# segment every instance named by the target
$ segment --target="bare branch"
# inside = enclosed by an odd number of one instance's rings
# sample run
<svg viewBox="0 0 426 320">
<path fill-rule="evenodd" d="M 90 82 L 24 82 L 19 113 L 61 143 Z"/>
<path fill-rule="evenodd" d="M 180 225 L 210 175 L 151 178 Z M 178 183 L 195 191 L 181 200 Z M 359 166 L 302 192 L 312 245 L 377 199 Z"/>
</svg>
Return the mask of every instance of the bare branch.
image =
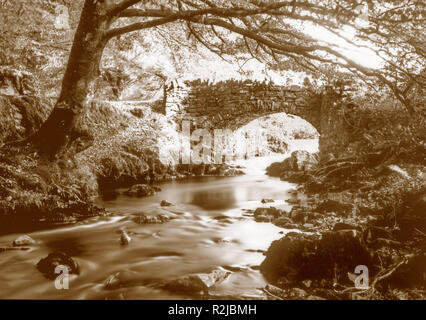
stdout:
<svg viewBox="0 0 426 320">
<path fill-rule="evenodd" d="M 134 17 L 165 17 L 174 13 L 170 10 L 153 10 L 145 9 L 129 8 L 131 9 L 126 9 L 121 12 L 120 11 L 119 17 L 129 17 L 127 18 Z"/>
<path fill-rule="evenodd" d="M 138 3 L 143 2 L 143 0 L 123 0 L 111 9 L 107 14 L 108 15 L 112 17 L 117 16 L 124 10 Z"/>
<path fill-rule="evenodd" d="M 106 35 L 104 37 L 105 41 L 108 41 L 113 38 L 124 34 L 140 30 L 154 27 L 158 26 L 174 21 L 178 20 L 179 18 L 175 16 L 168 16 L 170 17 L 161 18 L 148 21 L 144 22 L 135 23 L 124 27 L 112 29 L 108 31 Z"/>
</svg>

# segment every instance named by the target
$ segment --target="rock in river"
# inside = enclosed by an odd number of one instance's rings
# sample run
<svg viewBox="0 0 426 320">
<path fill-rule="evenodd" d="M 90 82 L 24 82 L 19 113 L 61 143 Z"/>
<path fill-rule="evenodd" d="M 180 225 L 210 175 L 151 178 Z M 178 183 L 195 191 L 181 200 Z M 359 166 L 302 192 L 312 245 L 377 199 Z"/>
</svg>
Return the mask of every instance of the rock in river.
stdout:
<svg viewBox="0 0 426 320">
<path fill-rule="evenodd" d="M 173 204 L 165 200 L 162 200 L 160 204 L 163 208 L 164 207 L 173 206 Z"/>
<path fill-rule="evenodd" d="M 158 224 L 166 222 L 170 220 L 171 220 L 172 217 L 162 214 L 157 215 L 153 215 L 137 214 L 133 219 L 133 221 L 139 224 Z"/>
<path fill-rule="evenodd" d="M 131 238 L 130 237 L 125 230 L 121 229 L 120 232 L 121 233 L 120 240 L 121 245 L 126 245 L 130 243 L 131 242 Z"/>
<path fill-rule="evenodd" d="M 286 217 L 279 217 L 273 221 L 273 224 L 279 227 L 283 227 L 291 224 L 292 222 L 292 220 L 290 218 Z M 296 225 L 295 225 L 296 227 L 298 226 Z"/>
<path fill-rule="evenodd" d="M 260 222 L 271 222 L 275 219 L 282 216 L 287 214 L 287 212 L 281 209 L 278 209 L 274 207 L 271 207 L 267 208 L 257 208 L 254 213 L 254 215 L 255 221 Z"/>
<path fill-rule="evenodd" d="M 294 198 L 290 198 L 285 201 L 289 204 L 298 204 L 302 201 L 300 199 Z"/>
<path fill-rule="evenodd" d="M 46 257 L 42 259 L 38 262 L 36 266 L 39 271 L 47 278 L 52 280 L 58 277 L 61 272 L 55 272 L 56 267 L 60 266 L 64 266 L 68 268 L 69 274 L 79 274 L 80 272 L 79 265 L 71 257 L 64 253 L 60 252 L 54 252 L 56 253 L 51 253 Z"/>
<path fill-rule="evenodd" d="M 129 196 L 135 196 L 139 197 L 150 196 L 154 195 L 156 191 L 161 191 L 161 189 L 157 187 L 153 187 L 145 184 L 136 184 L 138 185 L 134 185 L 126 191 L 124 193 Z"/>
<path fill-rule="evenodd" d="M 241 170 L 234 168 L 228 168 L 230 169 L 226 169 L 223 174 L 225 176 L 235 176 L 244 175 L 245 173 Z"/>
<path fill-rule="evenodd" d="M 260 216 L 270 216 L 273 218 L 277 218 L 287 213 L 284 210 L 278 209 L 274 207 L 270 207 L 268 208 L 258 208 L 254 211 L 254 215 L 255 217 Z"/>
<path fill-rule="evenodd" d="M 27 235 L 24 235 L 19 237 L 13 241 L 13 246 L 25 246 L 32 245 L 36 243 L 34 239 Z"/>
<path fill-rule="evenodd" d="M 307 151 L 301 150 L 297 150 L 292 153 L 290 157 L 281 162 L 271 164 L 267 169 L 267 174 L 270 176 L 280 177 L 286 172 L 290 172 L 292 173 L 304 171 L 303 172 L 314 170 L 313 169 L 317 166 L 319 158 L 317 153 L 311 153 Z"/>
<path fill-rule="evenodd" d="M 231 272 L 221 269 L 216 269 L 211 272 L 207 274 L 193 274 L 180 277 L 162 284 L 161 287 L 169 291 L 176 292 L 184 292 L 188 294 L 198 294 L 202 292 L 206 292 L 215 285 L 225 280 L 231 273 Z"/>
</svg>

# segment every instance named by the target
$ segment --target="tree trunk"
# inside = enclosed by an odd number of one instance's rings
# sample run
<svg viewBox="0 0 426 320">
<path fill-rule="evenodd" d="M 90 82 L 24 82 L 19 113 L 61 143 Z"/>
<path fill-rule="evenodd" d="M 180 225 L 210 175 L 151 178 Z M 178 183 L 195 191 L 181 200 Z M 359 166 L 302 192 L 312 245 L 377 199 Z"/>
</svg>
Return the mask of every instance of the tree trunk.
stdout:
<svg viewBox="0 0 426 320">
<path fill-rule="evenodd" d="M 104 36 L 113 19 L 104 14 L 104 2 L 90 0 L 86 0 L 81 15 L 79 24 L 75 34 L 73 43 L 66 70 L 62 82 L 62 87 L 60 95 L 54 108 L 48 118 L 38 131 L 31 139 L 41 154 L 46 155 L 52 158 L 61 154 L 68 149 L 73 141 L 84 134 L 79 123 L 79 119 L 88 106 L 89 100 L 94 94 L 95 83 L 100 73 L 99 67 L 103 51 L 107 41 Z"/>
</svg>

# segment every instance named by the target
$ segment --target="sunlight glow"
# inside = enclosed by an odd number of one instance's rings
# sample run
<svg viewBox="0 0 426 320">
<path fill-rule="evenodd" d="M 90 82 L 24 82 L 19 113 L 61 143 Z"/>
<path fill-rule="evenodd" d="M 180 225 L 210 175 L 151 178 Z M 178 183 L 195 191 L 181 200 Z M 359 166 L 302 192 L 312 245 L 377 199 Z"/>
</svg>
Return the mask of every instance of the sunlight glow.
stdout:
<svg viewBox="0 0 426 320">
<path fill-rule="evenodd" d="M 322 42 L 327 45 L 333 46 L 336 50 L 362 66 L 374 69 L 379 69 L 383 62 L 382 58 L 376 53 L 372 47 L 365 43 L 360 43 L 356 45 L 349 43 L 346 39 L 355 43 L 356 29 L 348 26 L 343 27 L 340 32 L 341 37 L 333 33 L 322 27 L 311 24 L 304 24 L 303 29 L 304 33 L 308 34 L 313 38 Z"/>
</svg>

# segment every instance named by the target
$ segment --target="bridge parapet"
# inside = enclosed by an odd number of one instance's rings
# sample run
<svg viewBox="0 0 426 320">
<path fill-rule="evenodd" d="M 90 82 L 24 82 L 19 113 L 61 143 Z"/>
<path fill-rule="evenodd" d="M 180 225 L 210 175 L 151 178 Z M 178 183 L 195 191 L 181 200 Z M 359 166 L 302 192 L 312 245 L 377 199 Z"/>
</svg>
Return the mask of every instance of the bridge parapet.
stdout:
<svg viewBox="0 0 426 320">
<path fill-rule="evenodd" d="M 174 88 L 168 92 L 166 103 L 166 114 L 178 120 L 191 120 L 197 127 L 214 128 L 226 128 L 235 129 L 257 118 L 270 114 L 282 112 L 299 116 L 303 118 L 320 130 L 320 119 L 321 103 L 313 103 L 316 96 L 310 88 L 295 86 L 281 86 L 264 82 L 232 80 L 211 84 L 197 80 L 190 83 L 186 86 Z"/>
</svg>

